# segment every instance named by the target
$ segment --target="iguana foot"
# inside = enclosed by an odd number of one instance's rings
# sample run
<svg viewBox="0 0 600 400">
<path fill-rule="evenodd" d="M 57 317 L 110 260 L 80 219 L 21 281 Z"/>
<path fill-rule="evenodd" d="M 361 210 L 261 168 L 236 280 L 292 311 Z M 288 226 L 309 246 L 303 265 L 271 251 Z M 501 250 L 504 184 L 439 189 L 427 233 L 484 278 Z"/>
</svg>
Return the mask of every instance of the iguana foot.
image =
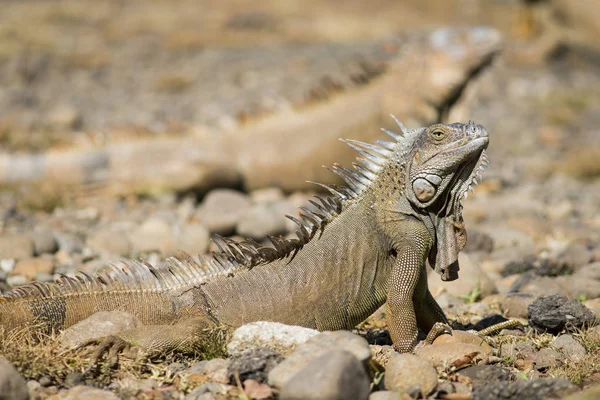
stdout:
<svg viewBox="0 0 600 400">
<path fill-rule="evenodd" d="M 111 335 L 105 337 L 97 338 L 88 340 L 78 346 L 73 350 L 77 350 L 90 345 L 95 344 L 99 345 L 92 356 L 90 364 L 86 368 L 83 373 L 85 375 L 90 372 L 93 367 L 97 364 L 104 354 L 108 352 L 107 360 L 110 368 L 117 366 L 119 354 L 131 347 L 130 343 L 117 336 Z"/>
<path fill-rule="evenodd" d="M 446 334 L 452 335 L 452 328 L 448 324 L 440 322 L 436 322 L 432 327 L 424 340 L 419 343 L 415 348 L 415 350 L 422 347 L 430 345 L 441 335 Z"/>
</svg>

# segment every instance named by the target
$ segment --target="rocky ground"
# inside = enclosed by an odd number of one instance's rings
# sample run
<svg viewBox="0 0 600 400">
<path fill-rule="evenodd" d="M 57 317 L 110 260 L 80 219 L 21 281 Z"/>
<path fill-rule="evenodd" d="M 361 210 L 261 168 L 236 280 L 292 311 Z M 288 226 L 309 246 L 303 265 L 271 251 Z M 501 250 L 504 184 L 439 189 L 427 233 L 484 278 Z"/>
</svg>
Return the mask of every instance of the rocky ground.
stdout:
<svg viewBox="0 0 600 400">
<path fill-rule="evenodd" d="M 122 356 L 118 370 L 103 363 L 87 375 L 82 374 L 93 349 L 65 350 L 72 339 L 106 328 L 107 322 L 119 327 L 137 323 L 118 313 L 103 314 L 44 342 L 18 343 L 13 336 L 0 339 L 0 353 L 10 361 L 0 360 L 0 397 L 19 399 L 216 399 L 227 398 L 280 399 L 405 399 L 421 397 L 447 399 L 496 399 L 597 398 L 600 379 L 600 330 L 594 323 L 600 315 L 600 62 L 593 43 L 547 47 L 541 42 L 519 53 L 517 41 L 508 44 L 510 59 L 500 60 L 481 77 L 463 116 L 487 126 L 491 136 L 489 152 L 491 163 L 484 181 L 464 204 L 469 242 L 462 255 L 460 280 L 444 283 L 431 274 L 430 288 L 456 329 L 453 336 L 443 335 L 434 344 L 405 355 L 393 354 L 382 309 L 351 333 L 315 331 L 269 323 L 255 323 L 242 327 L 230 338 L 215 337 L 215 346 L 206 350 L 205 361 L 191 355 L 169 355 L 154 361 L 137 360 L 131 355 Z M 295 214 L 298 206 L 306 205 L 312 193 L 285 193 L 274 187 L 246 193 L 230 189 L 214 189 L 205 194 L 166 194 L 156 197 L 93 198 L 80 202 L 54 194 L 11 191 L 0 191 L 0 290 L 4 290 L 35 280 L 44 281 L 79 270 L 93 272 L 122 258 L 142 258 L 155 265 L 181 250 L 194 254 L 212 250 L 211 233 L 263 240 L 266 235 L 290 234 L 296 226 L 282 215 Z M 481 337 L 476 331 L 509 318 L 521 324 Z M 265 14 L 252 14 L 228 23 L 269 25 Z M 175 36 L 189 46 L 200 45 L 213 36 Z M 283 18 L 277 29 L 294 33 L 297 20 Z M 62 21 L 82 15 L 62 12 L 49 17 Z M 125 34 L 107 23 L 106 32 Z M 78 118 L 63 118 L 61 123 L 76 123 Z M 15 36 L 3 36 L 6 44 Z"/>
</svg>

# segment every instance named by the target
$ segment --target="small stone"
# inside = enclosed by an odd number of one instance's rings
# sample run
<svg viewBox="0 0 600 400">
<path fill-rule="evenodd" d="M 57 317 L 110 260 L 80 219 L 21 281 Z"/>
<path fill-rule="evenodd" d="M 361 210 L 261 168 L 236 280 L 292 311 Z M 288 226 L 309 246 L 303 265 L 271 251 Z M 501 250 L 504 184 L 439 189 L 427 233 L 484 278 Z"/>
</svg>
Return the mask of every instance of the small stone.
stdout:
<svg viewBox="0 0 600 400">
<path fill-rule="evenodd" d="M 75 129 L 79 129 L 82 124 L 82 117 L 78 110 L 74 106 L 64 105 L 59 105 L 54 108 L 48 113 L 46 118 L 49 128 L 58 132 L 69 132 Z"/>
<path fill-rule="evenodd" d="M 205 254 L 207 252 L 210 242 L 210 232 L 206 227 L 198 223 L 188 223 L 183 226 L 177 240 L 177 249 L 191 255 Z"/>
<path fill-rule="evenodd" d="M 334 350 L 325 353 L 314 359 L 288 380 L 281 390 L 280 400 L 342 400 L 349 399 L 364 400 L 368 399 L 370 380 L 362 363 L 350 352 L 339 350 Z"/>
<path fill-rule="evenodd" d="M 47 253 L 55 253 L 58 249 L 58 244 L 56 240 L 52 231 L 48 230 L 42 230 L 33 232 L 30 236 L 33 243 L 34 251 L 35 255 L 39 255 Z"/>
<path fill-rule="evenodd" d="M 498 292 L 494 283 L 474 259 L 465 253 L 460 252 L 458 259 L 460 268 L 459 275 L 460 279 L 450 282 L 444 282 L 437 273 L 431 272 L 428 277 L 429 287 L 430 291 L 434 292 L 443 289 L 455 297 L 462 298 L 472 295 L 474 291 L 477 291 L 479 297 L 484 297 Z"/>
<path fill-rule="evenodd" d="M 361 362 L 365 364 L 370 360 L 371 355 L 369 345 L 365 339 L 348 331 L 337 331 L 333 332 L 323 332 L 311 338 L 301 345 L 282 362 L 275 367 L 268 375 L 268 384 L 277 388 L 281 388 L 289 379 L 313 360 L 326 352 L 336 350 L 342 350 L 350 352 Z"/>
<path fill-rule="evenodd" d="M 530 361 L 534 367 L 536 371 L 544 372 L 550 368 L 557 366 L 565 358 L 555 350 L 548 348 L 543 348 L 536 352 L 526 353 L 524 357 L 525 362 Z"/>
<path fill-rule="evenodd" d="M 556 334 L 564 329 L 571 330 L 593 325 L 597 322 L 594 313 L 578 302 L 574 300 L 568 300 L 566 297 L 558 295 L 550 295 L 548 296 L 541 296 L 529 305 L 528 312 L 529 324 L 537 330 L 541 332 L 548 332 Z"/>
<path fill-rule="evenodd" d="M 10 286 L 12 287 L 24 285 L 30 282 L 28 278 L 22 275 L 16 275 L 12 276 L 8 276 L 6 279 L 6 283 Z"/>
<path fill-rule="evenodd" d="M 268 348 L 260 348 L 248 352 L 236 357 L 232 358 L 228 368 L 228 377 L 231 382 L 235 382 L 236 380 L 235 375 L 237 374 L 241 382 L 247 379 L 256 381 L 260 383 L 266 382 L 269 372 L 284 359 L 281 355 Z"/>
<path fill-rule="evenodd" d="M 261 203 L 272 203 L 282 201 L 284 198 L 284 194 L 281 188 L 275 187 L 268 188 L 258 189 L 251 192 L 250 195 L 251 200 L 256 204 Z"/>
<path fill-rule="evenodd" d="M 147 253 L 157 251 L 164 255 L 170 255 L 176 253 L 176 243 L 173 230 L 169 223 L 162 218 L 152 217 L 147 220 L 135 231 L 129 236 L 134 249 L 138 252 Z"/>
<path fill-rule="evenodd" d="M 28 400 L 29 398 L 27 383 L 14 367 L 4 358 L 0 356 L 0 400 Z"/>
<path fill-rule="evenodd" d="M 475 365 L 462 369 L 457 372 L 458 375 L 467 377 L 472 381 L 473 386 L 486 385 L 490 383 L 497 382 L 508 381 L 512 380 L 512 376 L 511 371 L 505 368 L 493 365 Z"/>
<path fill-rule="evenodd" d="M 98 338 L 115 334 L 126 329 L 131 329 L 142 325 L 140 320 L 132 315 L 121 311 L 111 311 L 107 312 L 98 312 L 68 328 L 61 333 L 59 340 L 62 346 L 66 348 L 72 348 L 90 339 Z"/>
<path fill-rule="evenodd" d="M 257 240 L 262 239 L 269 235 L 277 235 L 285 233 L 286 229 L 286 219 L 284 215 L 280 213 L 280 209 L 272 204 L 258 204 L 251 207 L 245 215 L 240 218 L 236 229 L 238 234 L 242 236 Z"/>
<path fill-rule="evenodd" d="M 243 381 L 243 385 L 245 394 L 252 399 L 257 400 L 262 400 L 271 398 L 273 395 L 273 391 L 268 385 L 260 383 L 256 381 L 251 379 L 246 379 L 248 380 Z"/>
<path fill-rule="evenodd" d="M 379 391 L 371 393 L 368 400 L 411 400 L 414 398 L 409 395 L 405 393 L 401 393 L 392 391 L 385 390 L 383 391 Z"/>
<path fill-rule="evenodd" d="M 437 371 L 429 361 L 412 354 L 397 354 L 391 357 L 386 367 L 384 382 L 386 389 L 398 392 L 409 393 L 411 394 L 416 392 L 426 396 L 432 392 L 437 385 Z"/>
<path fill-rule="evenodd" d="M 461 343 L 470 344 L 479 347 L 480 351 L 484 352 L 487 356 L 491 356 L 493 354 L 493 350 L 489 344 L 482 337 L 477 334 L 471 332 L 458 330 L 453 330 L 452 335 L 445 334 L 439 336 L 434 340 L 433 344 L 456 343 Z"/>
<path fill-rule="evenodd" d="M 566 356 L 571 360 L 578 361 L 582 359 L 586 354 L 586 350 L 572 335 L 568 334 L 564 334 L 557 337 L 553 342 L 552 347 L 561 351 Z"/>
<path fill-rule="evenodd" d="M 472 344 L 464 343 L 439 343 L 421 347 L 415 350 L 416 355 L 430 361 L 436 367 L 444 368 L 448 366 L 453 366 L 461 367 L 480 362 L 485 363 L 489 357 L 481 347 Z"/>
<path fill-rule="evenodd" d="M 83 374 L 81 373 L 69 373 L 65 378 L 64 382 L 64 386 L 68 388 L 74 387 L 83 383 Z"/>
<path fill-rule="evenodd" d="M 226 384 L 219 383 L 209 382 L 198 387 L 188 394 L 185 398 L 185 400 L 190 400 L 195 399 L 193 400 L 202 399 L 198 396 L 205 394 L 225 395 L 234 387 Z"/>
<path fill-rule="evenodd" d="M 11 273 L 11 275 L 20 275 L 24 276 L 29 280 L 34 280 L 39 273 L 48 274 L 52 274 L 54 269 L 54 264 L 52 259 L 46 258 L 27 258 L 29 259 L 24 259 L 17 262 L 15 267 Z"/>
<path fill-rule="evenodd" d="M 26 235 L 0 235 L 0 259 L 23 259 L 32 257 L 34 253 L 33 241 Z"/>
<path fill-rule="evenodd" d="M 237 224 L 250 207 L 250 200 L 242 193 L 228 189 L 216 189 L 208 193 L 204 199 L 197 212 L 197 216 L 202 224 L 208 228 L 210 232 L 222 235 L 231 235 L 234 231 Z"/>
<path fill-rule="evenodd" d="M 531 295 L 526 293 L 508 293 L 500 302 L 501 308 L 505 316 L 509 318 L 527 318 L 527 309 L 529 305 L 533 302 L 535 298 Z"/>
<path fill-rule="evenodd" d="M 55 237 L 60 251 L 68 254 L 79 253 L 83 251 L 84 247 L 84 243 L 82 239 L 78 236 L 74 234 L 70 233 L 60 232 L 56 232 Z"/>
<path fill-rule="evenodd" d="M 291 354 L 300 344 L 304 343 L 310 338 L 319 334 L 317 330 L 301 327 L 288 325 L 272 322 L 259 321 L 247 324 L 235 330 L 230 341 L 227 346 L 228 354 L 233 357 L 238 356 L 249 351 L 259 348 L 268 348 L 284 356 Z"/>
<path fill-rule="evenodd" d="M 385 368 L 391 357 L 398 353 L 389 345 L 369 345 L 370 349 L 371 349 L 372 359 L 378 363 Z"/>
<path fill-rule="evenodd" d="M 87 246 L 95 250 L 103 251 L 108 254 L 112 254 L 124 257 L 130 256 L 132 245 L 128 236 L 123 232 L 106 229 L 104 230 L 98 231 L 87 237 Z"/>
<path fill-rule="evenodd" d="M 66 395 L 61 395 L 60 398 L 62 400 L 119 400 L 119 397 L 114 393 L 107 390 L 103 390 L 83 385 L 79 385 L 72 388 L 67 391 Z"/>
<path fill-rule="evenodd" d="M 463 251 L 468 253 L 473 252 L 481 251 L 482 252 L 489 253 L 493 251 L 494 247 L 494 241 L 492 237 L 488 233 L 473 229 L 469 230 L 467 243 Z"/>
</svg>

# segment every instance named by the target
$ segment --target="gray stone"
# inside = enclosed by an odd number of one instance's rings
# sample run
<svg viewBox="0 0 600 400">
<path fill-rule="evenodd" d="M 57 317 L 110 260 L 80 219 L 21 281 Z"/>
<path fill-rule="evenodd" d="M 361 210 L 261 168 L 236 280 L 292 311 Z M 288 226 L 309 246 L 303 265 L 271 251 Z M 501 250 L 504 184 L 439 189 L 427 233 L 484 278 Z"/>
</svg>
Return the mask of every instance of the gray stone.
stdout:
<svg viewBox="0 0 600 400">
<path fill-rule="evenodd" d="M 72 348 L 88 340 L 114 334 L 126 329 L 131 329 L 142 325 L 140 320 L 132 315 L 122 311 L 98 312 L 68 328 L 61 333 L 59 340 L 62 346 L 66 348 Z"/>
<path fill-rule="evenodd" d="M 419 392 L 426 396 L 432 392 L 437 385 L 438 378 L 436 369 L 429 361 L 412 354 L 397 354 L 392 356 L 387 364 L 384 381 L 385 388 L 397 392 L 411 393 Z"/>
<path fill-rule="evenodd" d="M 216 189 L 207 194 L 197 211 L 197 216 L 202 224 L 208 228 L 210 232 L 222 235 L 229 235 L 233 233 L 237 224 L 246 213 L 250 207 L 250 200 L 242 193 L 228 189 Z"/>
<path fill-rule="evenodd" d="M 272 322 L 259 321 L 247 324 L 235 330 L 230 341 L 227 346 L 228 354 L 233 357 L 238 356 L 244 353 L 260 348 L 269 348 L 276 352 L 285 356 L 291 354 L 300 344 L 304 343 L 310 338 L 319 334 L 317 330 L 301 327 L 288 325 Z"/>
<path fill-rule="evenodd" d="M 511 318 L 527 318 L 527 309 L 529 305 L 533 302 L 535 298 L 533 295 L 525 293 L 509 293 L 501 299 L 500 303 L 502 311 L 506 317 Z"/>
<path fill-rule="evenodd" d="M 177 238 L 177 250 L 185 252 L 191 255 L 205 254 L 207 252 L 210 242 L 210 232 L 206 227 L 198 223 L 189 223 L 183 226 Z"/>
<path fill-rule="evenodd" d="M 109 254 L 112 254 L 124 257 L 130 256 L 132 245 L 128 236 L 124 232 L 107 229 L 92 233 L 87 239 L 87 246 L 95 250 L 99 250 Z"/>
<path fill-rule="evenodd" d="M 212 382 L 208 382 L 198 387 L 188 394 L 185 398 L 185 400 L 199 400 L 210 399 L 213 398 L 208 396 L 202 397 L 200 396 L 208 394 L 211 395 L 225 395 L 234 387 L 226 384 Z"/>
<path fill-rule="evenodd" d="M 63 396 L 62 393 L 59 395 L 61 400 L 119 400 L 119 397 L 114 393 L 109 391 L 82 385 L 71 388 Z"/>
<path fill-rule="evenodd" d="M 350 352 L 339 350 L 332 350 L 315 358 L 290 379 L 281 389 L 280 400 L 339 400 L 354 399 L 359 400 L 368 399 L 369 393 L 369 384 L 370 380 L 362 363 Z"/>
<path fill-rule="evenodd" d="M 451 282 L 444 282 L 437 273 L 430 272 L 428 280 L 430 290 L 433 291 L 444 289 L 453 296 L 461 298 L 470 294 L 475 290 L 479 291 L 481 298 L 491 294 L 497 293 L 497 289 L 494 283 L 475 261 L 470 256 L 465 253 L 460 253 L 458 261 L 460 266 L 459 279 Z"/>
<path fill-rule="evenodd" d="M 152 217 L 147 220 L 136 230 L 129 236 L 134 249 L 139 252 L 145 253 L 154 252 L 156 251 L 166 255 L 174 254 L 176 250 L 176 244 L 173 230 L 170 224 L 162 218 L 156 217 Z"/>
<path fill-rule="evenodd" d="M 548 378 L 546 379 L 518 380 L 511 382 L 498 382 L 480 386 L 474 389 L 472 397 L 473 400 L 518 400 L 522 399 L 537 400 L 558 399 L 576 390 L 576 387 L 564 378 Z"/>
<path fill-rule="evenodd" d="M 511 371 L 505 368 L 494 365 L 475 365 L 462 369 L 457 372 L 458 375 L 469 377 L 473 385 L 473 386 L 486 385 L 493 382 L 504 381 L 509 381 L 513 379 Z"/>
<path fill-rule="evenodd" d="M 538 371 L 543 372 L 549 369 L 558 365 L 564 360 L 563 356 L 555 350 L 548 348 L 543 348 L 538 351 L 524 354 L 524 360 L 529 361 L 533 364 L 534 368 Z"/>
<path fill-rule="evenodd" d="M 25 400 L 29 399 L 29 394 L 27 386 L 27 383 L 14 367 L 4 358 L 0 357 L 0 400 Z"/>
<path fill-rule="evenodd" d="M 36 258 L 31 258 L 23 259 L 17 262 L 14 268 L 10 275 L 20 275 L 24 276 L 30 280 L 32 280 L 36 277 L 38 273 L 52 274 L 54 269 L 54 261 L 50 258 L 45 258 L 40 257 Z"/>
<path fill-rule="evenodd" d="M 290 355 L 270 372 L 268 378 L 269 385 L 280 389 L 289 379 L 313 360 L 326 352 L 336 350 L 344 350 L 350 352 L 360 361 L 366 365 L 371 356 L 369 345 L 365 339 L 348 331 L 336 331 L 334 332 L 324 332 L 311 338 L 301 345 Z"/>
<path fill-rule="evenodd" d="M 241 382 L 250 379 L 260 383 L 266 382 L 269 372 L 278 364 L 283 361 L 284 357 L 270 349 L 265 348 L 262 348 L 247 352 L 239 356 L 232 358 L 228 368 L 228 377 L 231 382 L 235 382 L 236 380 L 235 375 L 237 374 Z"/>
<path fill-rule="evenodd" d="M 28 235 L 0 235 L 0 259 L 25 259 L 33 256 L 34 252 L 33 242 Z"/>
<path fill-rule="evenodd" d="M 392 391 L 384 390 L 371 393 L 367 400 L 407 400 L 407 398 L 405 394 L 400 393 Z"/>
<path fill-rule="evenodd" d="M 78 253 L 82 252 L 84 247 L 84 243 L 82 239 L 78 236 L 72 233 L 61 232 L 57 232 L 55 235 L 59 250 L 68 254 Z"/>
<path fill-rule="evenodd" d="M 593 325 L 597 322 L 594 313 L 582 304 L 574 300 L 568 300 L 566 297 L 558 295 L 551 295 L 549 296 L 541 296 L 529 305 L 528 312 L 529 324 L 537 330 L 541 332 L 548 332 L 556 334 L 564 329 L 571 330 Z"/>
<path fill-rule="evenodd" d="M 33 242 L 34 253 L 37 255 L 48 253 L 55 253 L 58 249 L 58 244 L 52 231 L 46 229 L 31 233 L 30 237 Z"/>
<path fill-rule="evenodd" d="M 237 225 L 237 232 L 239 235 L 257 240 L 264 238 L 268 235 L 277 235 L 285 233 L 286 229 L 286 217 L 280 212 L 280 208 L 270 203 L 264 203 L 252 206 L 245 215 L 241 217 Z"/>
<path fill-rule="evenodd" d="M 553 342 L 552 347 L 559 350 L 566 356 L 571 360 L 578 361 L 582 359 L 586 354 L 586 350 L 572 335 L 568 334 L 564 334 L 557 337 Z"/>
</svg>

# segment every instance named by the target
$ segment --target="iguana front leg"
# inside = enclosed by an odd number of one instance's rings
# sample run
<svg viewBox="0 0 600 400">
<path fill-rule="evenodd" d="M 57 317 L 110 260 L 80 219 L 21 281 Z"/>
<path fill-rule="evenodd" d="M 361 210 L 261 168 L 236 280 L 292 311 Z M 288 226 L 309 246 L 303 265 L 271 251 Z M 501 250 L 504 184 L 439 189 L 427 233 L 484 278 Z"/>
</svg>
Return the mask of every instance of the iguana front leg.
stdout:
<svg viewBox="0 0 600 400">
<path fill-rule="evenodd" d="M 419 327 L 427 334 L 435 327 L 434 337 L 445 330 L 444 326 L 435 324 L 446 324 L 447 320 L 443 312 L 427 288 L 426 261 L 431 245 L 432 240 L 425 226 L 419 223 L 411 223 L 409 232 L 414 236 L 408 238 L 404 237 L 398 244 L 398 255 L 389 280 L 386 308 L 388 326 L 395 350 L 402 352 L 409 352 L 413 350 L 417 341 Z"/>
</svg>

